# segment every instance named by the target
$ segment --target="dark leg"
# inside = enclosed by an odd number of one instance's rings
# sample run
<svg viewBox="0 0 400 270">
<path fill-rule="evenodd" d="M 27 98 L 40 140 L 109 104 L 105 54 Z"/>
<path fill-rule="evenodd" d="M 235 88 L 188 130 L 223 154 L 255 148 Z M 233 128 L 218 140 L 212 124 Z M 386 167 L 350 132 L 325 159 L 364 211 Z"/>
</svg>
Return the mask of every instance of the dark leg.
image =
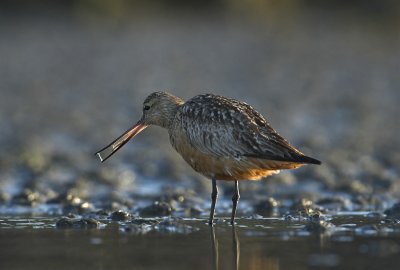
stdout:
<svg viewBox="0 0 400 270">
<path fill-rule="evenodd" d="M 232 206 L 231 224 L 234 225 L 235 218 L 237 206 L 237 204 L 240 198 L 239 190 L 238 181 L 235 181 L 235 192 L 232 198 L 233 205 Z"/>
<path fill-rule="evenodd" d="M 217 201 L 218 194 L 218 190 L 216 182 L 216 181 L 213 177 L 212 182 L 212 192 L 211 197 L 212 201 L 209 220 L 209 225 L 211 225 L 212 227 L 214 217 L 216 201 Z"/>
</svg>

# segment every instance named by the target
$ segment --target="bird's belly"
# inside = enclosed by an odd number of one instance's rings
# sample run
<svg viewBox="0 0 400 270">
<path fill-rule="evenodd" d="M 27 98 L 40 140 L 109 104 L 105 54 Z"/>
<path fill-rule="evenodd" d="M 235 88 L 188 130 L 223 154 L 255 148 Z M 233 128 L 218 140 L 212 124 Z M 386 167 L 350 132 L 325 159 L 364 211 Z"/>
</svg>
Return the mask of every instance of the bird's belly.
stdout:
<svg viewBox="0 0 400 270">
<path fill-rule="evenodd" d="M 274 174 L 279 173 L 279 166 L 272 166 L 272 163 L 268 168 L 264 168 L 246 160 L 242 160 L 242 161 L 227 157 L 215 157 L 205 156 L 201 153 L 192 153 L 194 154 L 184 158 L 191 167 L 196 171 L 202 174 L 207 177 L 212 178 L 219 180 L 258 180 L 264 177 Z"/>
<path fill-rule="evenodd" d="M 214 178 L 218 180 L 258 180 L 264 177 L 274 174 L 279 173 L 279 170 L 296 168 L 302 165 L 293 163 L 245 157 L 239 159 L 231 157 L 220 157 L 204 153 L 194 148 L 183 138 L 178 141 L 170 141 L 175 149 L 192 168 L 199 173 L 209 178 Z"/>
<path fill-rule="evenodd" d="M 200 162 L 194 161 L 194 165 L 190 164 L 196 171 L 210 178 L 214 178 L 218 180 L 258 180 L 264 177 L 274 174 L 279 173 L 279 169 L 264 169 L 245 162 L 236 161 L 229 158 L 219 158 L 215 159 L 211 158 L 204 162 Z"/>
</svg>

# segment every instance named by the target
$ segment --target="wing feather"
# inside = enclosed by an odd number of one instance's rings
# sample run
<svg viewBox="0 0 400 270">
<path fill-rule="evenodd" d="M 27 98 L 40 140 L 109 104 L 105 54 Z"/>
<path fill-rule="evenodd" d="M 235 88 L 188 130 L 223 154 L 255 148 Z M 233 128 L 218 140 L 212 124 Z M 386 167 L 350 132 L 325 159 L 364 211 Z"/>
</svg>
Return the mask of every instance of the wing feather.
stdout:
<svg viewBox="0 0 400 270">
<path fill-rule="evenodd" d="M 181 108 L 177 121 L 179 121 L 183 131 L 191 146 L 204 153 L 218 157 L 230 157 L 238 159 L 245 157 L 249 157 L 282 161 L 306 163 L 303 154 L 292 146 L 272 128 L 264 117 L 249 105 L 236 100 L 209 94 L 194 97 L 186 102 Z"/>
</svg>

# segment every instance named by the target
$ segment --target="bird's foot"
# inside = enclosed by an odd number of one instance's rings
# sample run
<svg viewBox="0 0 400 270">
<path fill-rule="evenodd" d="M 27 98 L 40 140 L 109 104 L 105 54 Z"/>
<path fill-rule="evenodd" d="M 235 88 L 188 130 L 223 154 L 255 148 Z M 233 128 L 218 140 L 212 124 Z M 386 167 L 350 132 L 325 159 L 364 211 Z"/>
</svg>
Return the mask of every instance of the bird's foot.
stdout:
<svg viewBox="0 0 400 270">
<path fill-rule="evenodd" d="M 236 225 L 235 219 L 231 219 L 230 222 L 230 223 L 232 226 Z"/>
</svg>

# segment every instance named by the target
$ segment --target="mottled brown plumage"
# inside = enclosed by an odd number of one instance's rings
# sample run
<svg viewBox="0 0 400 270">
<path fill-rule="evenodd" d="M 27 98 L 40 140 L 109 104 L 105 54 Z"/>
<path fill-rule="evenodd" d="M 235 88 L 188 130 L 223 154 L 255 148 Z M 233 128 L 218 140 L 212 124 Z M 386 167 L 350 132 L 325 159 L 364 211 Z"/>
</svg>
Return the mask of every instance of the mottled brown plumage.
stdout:
<svg viewBox="0 0 400 270">
<path fill-rule="evenodd" d="M 198 95 L 185 102 L 179 98 L 164 92 L 156 92 L 149 95 L 143 103 L 143 116 L 135 125 L 112 143 L 97 153 L 103 162 L 129 140 L 149 125 L 156 125 L 166 128 L 169 134 L 171 144 L 189 165 L 196 171 L 213 180 L 213 201 L 210 216 L 210 224 L 212 224 L 217 193 L 216 180 L 228 180 L 235 181 L 236 192 L 233 198 L 233 205 L 231 221 L 233 224 L 235 215 L 237 202 L 239 198 L 238 180 L 257 180 L 278 172 L 282 169 L 294 169 L 306 164 L 321 164 L 318 160 L 308 157 L 292 146 L 272 128 L 264 117 L 248 104 L 233 99 L 211 94 Z"/>
</svg>

